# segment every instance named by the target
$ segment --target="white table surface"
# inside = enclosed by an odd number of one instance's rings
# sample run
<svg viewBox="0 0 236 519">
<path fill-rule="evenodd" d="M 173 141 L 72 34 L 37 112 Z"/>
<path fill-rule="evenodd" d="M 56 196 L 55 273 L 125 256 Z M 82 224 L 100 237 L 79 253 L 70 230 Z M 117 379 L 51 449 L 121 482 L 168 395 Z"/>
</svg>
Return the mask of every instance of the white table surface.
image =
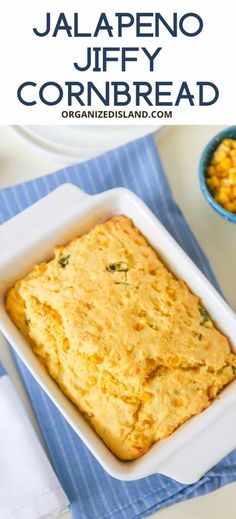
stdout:
<svg viewBox="0 0 236 519">
<path fill-rule="evenodd" d="M 158 142 L 158 146 L 164 166 L 176 199 L 196 236 L 207 255 L 228 301 L 236 312 L 236 274 L 235 270 L 236 260 L 236 226 L 225 221 L 212 210 L 205 201 L 199 189 L 197 173 L 199 156 L 203 147 L 212 136 L 223 127 L 205 126 L 184 126 L 182 127 L 171 127 L 163 134 Z M 0 126 L 0 188 L 21 182 L 31 178 L 46 174 L 63 167 L 62 163 L 56 162 L 33 150 L 7 127 Z M 227 486 L 209 495 L 176 505 L 161 511 L 153 516 L 162 519 L 221 519 L 224 515 L 228 519 L 235 519 L 235 503 L 236 483 Z M 31 419 L 37 429 L 29 404 L 20 380 L 7 349 L 5 341 L 0 335 L 0 357 L 9 373 L 20 394 Z M 67 513 L 62 519 L 69 519 L 71 514 Z"/>
</svg>

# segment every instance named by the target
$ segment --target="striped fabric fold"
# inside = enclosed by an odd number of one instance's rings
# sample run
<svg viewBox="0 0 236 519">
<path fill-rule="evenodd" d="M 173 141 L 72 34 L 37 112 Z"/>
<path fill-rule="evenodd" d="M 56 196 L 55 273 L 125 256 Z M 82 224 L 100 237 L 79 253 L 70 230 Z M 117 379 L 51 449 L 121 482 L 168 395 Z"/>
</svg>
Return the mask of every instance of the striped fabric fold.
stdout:
<svg viewBox="0 0 236 519">
<path fill-rule="evenodd" d="M 189 498 L 208 493 L 221 486 L 236 480 L 236 452 L 232 453 L 204 476 L 198 483 L 191 485 L 183 485 L 164 476 L 156 475 L 134 482 L 120 482 L 110 477 L 100 466 L 33 378 L 17 356 L 13 353 L 17 367 L 22 378 L 45 441 L 51 462 L 70 500 L 73 519 L 140 519 L 148 516 L 161 508 Z M 168 230 L 218 290 L 219 288 L 205 255 L 196 241 L 173 198 L 157 152 L 153 137 L 147 136 L 102 156 L 81 164 L 68 167 L 47 176 L 8 188 L 0 191 L 0 222 L 2 223 L 65 182 L 73 182 L 91 195 L 111 188 L 122 186 L 132 190 L 143 199 Z"/>
<path fill-rule="evenodd" d="M 5 375 L 6 375 L 6 372 L 2 364 L 0 362 L 0 378 Z"/>
</svg>

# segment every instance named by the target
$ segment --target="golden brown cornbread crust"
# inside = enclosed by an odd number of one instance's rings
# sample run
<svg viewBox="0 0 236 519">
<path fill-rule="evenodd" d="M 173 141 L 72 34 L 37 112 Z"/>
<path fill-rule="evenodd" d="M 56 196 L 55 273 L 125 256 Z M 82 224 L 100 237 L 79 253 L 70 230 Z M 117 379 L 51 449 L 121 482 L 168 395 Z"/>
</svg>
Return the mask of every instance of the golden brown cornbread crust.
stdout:
<svg viewBox="0 0 236 519">
<path fill-rule="evenodd" d="M 64 246 L 55 247 L 55 260 L 34 267 L 33 271 L 8 292 L 6 302 L 7 309 L 12 319 L 30 343 L 32 348 L 61 388 L 88 420 L 105 443 L 120 459 L 129 460 L 137 458 L 144 454 L 154 442 L 166 437 L 189 418 L 208 407 L 219 391 L 235 377 L 236 357 L 232 352 L 228 341 L 214 326 L 208 314 L 183 281 L 177 280 L 163 264 L 137 228 L 125 216 L 116 216 L 104 224 L 98 225 L 87 234 Z"/>
</svg>

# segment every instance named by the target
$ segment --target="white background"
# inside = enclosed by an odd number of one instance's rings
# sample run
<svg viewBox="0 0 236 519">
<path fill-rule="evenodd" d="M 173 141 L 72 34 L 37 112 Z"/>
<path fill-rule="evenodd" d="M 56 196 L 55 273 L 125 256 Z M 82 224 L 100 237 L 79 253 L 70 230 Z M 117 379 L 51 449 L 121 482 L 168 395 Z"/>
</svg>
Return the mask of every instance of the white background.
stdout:
<svg viewBox="0 0 236 519">
<path fill-rule="evenodd" d="M 157 143 L 163 162 L 165 170 L 172 187 L 174 195 L 198 240 L 205 251 L 216 274 L 226 298 L 236 312 L 235 272 L 236 254 L 235 225 L 224 220 L 210 208 L 200 191 L 197 172 L 199 157 L 203 148 L 212 137 L 222 129 L 219 127 L 186 126 L 168 128 Z M 64 166 L 63 165 L 36 152 L 19 139 L 10 129 L 0 126 L 0 188 L 52 172 Z M 183 503 L 164 510 L 155 515 L 156 519 L 220 519 L 224 517 L 228 519 L 235 519 L 235 504 L 236 482 L 210 495 Z M 24 403 L 30 417 L 33 422 L 33 416 L 23 390 L 21 383 L 6 346 L 5 340 L 0 336 L 0 357 L 8 371 Z M 69 513 L 62 519 L 70 519 Z"/>
<path fill-rule="evenodd" d="M 215 105 L 207 107 L 190 107 L 188 102 L 184 101 L 179 107 L 173 108 L 173 119 L 168 119 L 166 124 L 234 124 L 236 114 L 235 91 L 234 41 L 236 12 L 236 0 L 225 0 L 223 4 L 210 0 L 158 0 L 134 0 L 103 0 L 99 2 L 92 0 L 81 2 L 74 0 L 42 0 L 35 2 L 28 0 L 7 0 L 2 8 L 0 33 L 1 55 L 0 108 L 0 124 L 79 124 L 92 124 L 95 120 L 61 119 L 61 111 L 68 108 L 66 100 L 59 105 L 49 107 L 41 103 L 31 107 L 24 106 L 18 101 L 16 93 L 19 85 L 26 81 L 33 81 L 40 85 L 48 81 L 56 81 L 62 85 L 67 81 L 78 81 L 85 82 L 92 79 L 99 88 L 107 81 L 174 81 L 173 101 L 182 81 L 187 81 L 196 95 L 196 81 L 211 81 L 219 87 L 220 99 Z M 32 29 L 36 27 L 42 31 L 45 24 L 45 12 L 51 12 L 54 23 L 59 13 L 65 12 L 70 23 L 74 12 L 79 12 L 79 29 L 86 32 L 94 30 L 101 11 L 105 11 L 115 30 L 115 12 L 160 12 L 167 20 L 171 20 L 171 14 L 176 11 L 181 16 L 188 12 L 198 13 L 204 20 L 204 31 L 197 37 L 189 38 L 181 34 L 174 39 L 164 28 L 159 38 L 136 38 L 133 29 L 128 29 L 122 39 L 102 35 L 97 38 L 67 38 L 65 31 L 61 31 L 55 39 L 50 36 L 40 38 L 35 36 Z M 144 46 L 153 51 L 156 47 L 164 47 L 157 58 L 155 73 L 149 73 L 145 56 L 141 53 L 139 62 L 130 64 L 127 72 L 120 72 L 118 63 L 112 64 L 107 73 L 86 72 L 80 73 L 73 67 L 73 63 L 82 59 L 87 46 Z M 134 120 L 97 119 L 96 124 L 132 124 Z M 140 120 L 136 118 L 135 124 L 153 124 L 158 121 L 151 119 Z M 102 108 L 98 101 L 93 108 Z M 134 104 L 126 109 L 135 108 Z"/>
</svg>

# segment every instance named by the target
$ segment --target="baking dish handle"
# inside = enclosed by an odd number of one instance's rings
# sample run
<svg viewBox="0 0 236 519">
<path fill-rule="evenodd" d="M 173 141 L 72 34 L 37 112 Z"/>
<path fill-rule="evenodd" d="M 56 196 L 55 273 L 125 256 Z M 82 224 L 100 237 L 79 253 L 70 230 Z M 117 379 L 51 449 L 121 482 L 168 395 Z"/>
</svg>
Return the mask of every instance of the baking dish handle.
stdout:
<svg viewBox="0 0 236 519">
<path fill-rule="evenodd" d="M 73 184 L 65 183 L 14 217 L 9 220 L 4 224 L 0 226 L 0 266 L 11 260 L 18 250 L 25 250 L 29 244 L 33 243 L 37 228 L 40 228 L 41 233 L 47 233 L 50 227 L 51 221 L 55 220 L 55 214 L 57 214 L 57 224 L 61 221 L 63 221 L 65 217 L 75 205 L 79 207 L 91 196 L 89 195 Z"/>
<path fill-rule="evenodd" d="M 210 469 L 236 448 L 236 410 L 235 403 L 224 410 L 226 411 L 212 423 L 211 423 L 199 434 L 159 465 L 158 464 L 157 472 L 172 478 L 184 484 L 192 484 L 198 481 Z M 236 381 L 230 384 L 236 385 Z"/>
</svg>

